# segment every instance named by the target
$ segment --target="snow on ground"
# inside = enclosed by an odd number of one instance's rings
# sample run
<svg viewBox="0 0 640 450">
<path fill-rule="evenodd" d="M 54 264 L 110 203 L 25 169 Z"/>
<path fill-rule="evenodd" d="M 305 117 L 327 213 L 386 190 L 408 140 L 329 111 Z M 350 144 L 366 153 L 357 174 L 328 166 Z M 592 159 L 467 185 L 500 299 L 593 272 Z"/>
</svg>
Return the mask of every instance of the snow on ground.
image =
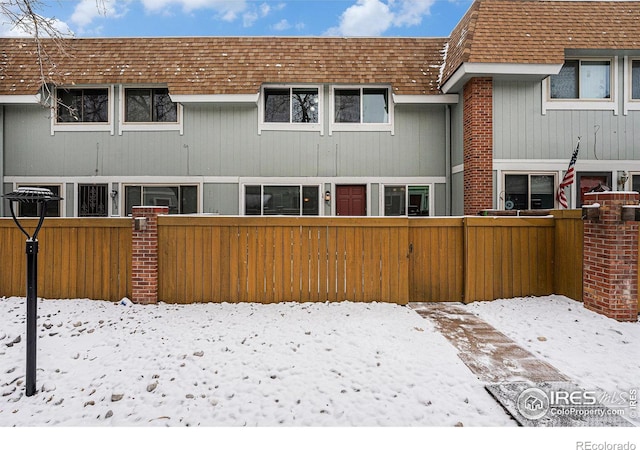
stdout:
<svg viewBox="0 0 640 450">
<path fill-rule="evenodd" d="M 215 304 L 127 306 L 116 303 L 87 300 L 39 300 L 37 395 L 24 397 L 25 343 L 25 299 L 0 297 L 0 426 L 77 426 L 397 426 L 514 426 L 515 424 L 456 355 L 456 351 L 431 323 L 406 307 L 381 303 Z"/>
</svg>

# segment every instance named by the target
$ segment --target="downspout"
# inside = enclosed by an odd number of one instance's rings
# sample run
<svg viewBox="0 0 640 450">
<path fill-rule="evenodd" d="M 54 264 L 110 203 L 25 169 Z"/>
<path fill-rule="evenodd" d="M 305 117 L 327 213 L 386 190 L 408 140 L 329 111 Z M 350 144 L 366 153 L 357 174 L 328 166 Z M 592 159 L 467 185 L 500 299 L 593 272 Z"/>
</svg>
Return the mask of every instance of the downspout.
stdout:
<svg viewBox="0 0 640 450">
<path fill-rule="evenodd" d="M 445 212 L 446 216 L 451 216 L 452 210 L 452 198 L 453 194 L 452 177 L 452 170 L 451 163 L 452 159 L 451 130 L 451 107 L 447 104 L 445 107 L 445 172 L 446 187 Z"/>
</svg>

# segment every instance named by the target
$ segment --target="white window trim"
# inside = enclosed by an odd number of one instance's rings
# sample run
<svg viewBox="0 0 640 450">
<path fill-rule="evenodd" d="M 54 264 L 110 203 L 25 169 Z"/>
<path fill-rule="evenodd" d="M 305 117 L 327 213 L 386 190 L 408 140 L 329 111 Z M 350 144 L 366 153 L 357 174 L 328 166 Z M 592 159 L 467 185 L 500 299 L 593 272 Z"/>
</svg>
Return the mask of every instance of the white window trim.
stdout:
<svg viewBox="0 0 640 450">
<path fill-rule="evenodd" d="M 618 70 L 618 56 L 610 58 L 577 58 L 567 57 L 566 60 L 591 61 L 610 61 L 610 71 L 611 69 L 610 80 L 611 84 L 610 89 L 610 99 L 550 99 L 550 77 L 545 78 L 542 83 L 542 114 L 545 115 L 548 110 L 608 110 L 613 111 L 615 116 L 619 114 L 619 105 L 617 100 L 619 95 Z"/>
<path fill-rule="evenodd" d="M 320 132 L 320 136 L 324 134 L 323 128 L 324 108 L 324 91 L 323 86 L 319 85 L 287 84 L 268 84 L 261 87 L 257 102 L 258 106 L 258 132 L 259 136 L 263 131 L 303 131 Z M 318 93 L 318 123 L 313 123 L 277 122 L 264 122 L 264 89 L 289 89 L 289 90 L 298 88 L 309 89 L 317 89 Z"/>
<path fill-rule="evenodd" d="M 118 134 L 121 135 L 126 131 L 179 131 L 180 136 L 184 134 L 183 123 L 183 108 L 181 103 L 175 101 L 177 108 L 177 122 L 125 122 L 125 111 L 126 103 L 125 90 L 132 88 L 148 89 L 159 88 L 164 88 L 167 86 L 147 84 L 142 85 L 119 85 L 119 94 L 118 99 L 119 107 Z"/>
<path fill-rule="evenodd" d="M 73 86 L 60 86 L 55 88 L 54 100 L 51 106 L 51 133 L 52 137 L 56 132 L 64 132 L 71 131 L 76 132 L 80 131 L 84 132 L 89 131 L 108 131 L 111 135 L 115 135 L 114 106 L 114 85 L 75 85 Z M 87 122 L 83 123 L 57 123 L 57 93 L 58 89 L 106 89 L 108 90 L 108 121 L 104 123 Z"/>
<path fill-rule="evenodd" d="M 528 175 L 528 196 L 527 203 L 530 210 L 531 196 L 531 175 L 554 176 L 554 205 L 553 209 L 557 209 L 559 205 L 557 199 L 557 189 L 562 176 L 564 176 L 564 171 L 553 171 L 551 170 L 547 171 L 523 170 L 519 171 L 501 171 L 500 182 L 498 188 L 498 209 L 502 210 L 506 210 L 506 193 L 505 189 L 506 181 L 506 176 L 511 175 Z"/>
<path fill-rule="evenodd" d="M 623 114 L 627 115 L 629 111 L 633 111 L 640 110 L 640 99 L 632 99 L 632 61 L 640 61 L 640 56 L 636 57 L 632 57 L 624 56 L 624 101 Z"/>
<path fill-rule="evenodd" d="M 358 131 L 360 132 L 365 131 L 390 132 L 392 136 L 395 134 L 394 121 L 394 97 L 390 86 L 386 85 L 332 85 L 330 88 L 330 97 L 329 102 L 330 106 L 329 135 L 331 135 L 335 132 L 345 131 L 349 132 Z M 388 114 L 389 119 L 388 123 L 335 123 L 335 90 L 348 89 L 359 89 L 361 93 L 361 103 L 363 98 L 362 93 L 363 89 L 369 88 L 386 88 L 388 92 L 388 105 L 389 109 Z M 362 106 L 361 111 L 362 114 Z"/>
<path fill-rule="evenodd" d="M 245 217 L 299 217 L 310 218 L 324 216 L 324 190 L 323 192 L 324 184 L 317 181 L 307 183 L 289 182 L 284 182 L 280 183 L 276 182 L 253 181 L 244 181 L 240 183 L 239 215 Z M 261 207 L 261 215 L 247 215 L 245 211 L 246 186 L 260 185 L 262 195 L 264 186 L 275 186 L 296 187 L 300 187 L 300 214 L 296 215 L 277 215 L 271 214 L 265 215 Z M 318 191 L 318 215 L 302 215 L 302 200 L 303 202 L 302 191 L 303 187 L 317 187 Z"/>
<path fill-rule="evenodd" d="M 434 195 L 435 197 L 434 183 L 381 183 L 379 190 L 379 216 L 384 217 L 430 217 L 434 216 Z M 429 205 L 429 216 L 409 216 L 408 212 L 409 210 L 409 195 L 408 197 L 409 187 L 428 187 L 429 191 L 429 197 L 428 201 Z M 385 216 L 385 187 L 405 187 L 405 214 L 398 216 Z"/>
</svg>

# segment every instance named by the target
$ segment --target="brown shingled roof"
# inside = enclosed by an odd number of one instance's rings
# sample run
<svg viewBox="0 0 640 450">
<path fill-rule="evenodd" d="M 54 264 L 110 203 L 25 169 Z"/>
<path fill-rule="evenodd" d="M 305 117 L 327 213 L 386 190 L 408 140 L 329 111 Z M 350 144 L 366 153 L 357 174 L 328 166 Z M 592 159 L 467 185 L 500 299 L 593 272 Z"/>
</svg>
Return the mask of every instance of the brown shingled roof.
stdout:
<svg viewBox="0 0 640 450">
<path fill-rule="evenodd" d="M 64 53 L 51 42 L 47 42 L 50 64 L 45 64 L 46 78 L 56 84 L 167 83 L 172 94 L 236 94 L 257 93 L 262 83 L 380 83 L 391 84 L 395 94 L 438 94 L 438 79 L 446 38 L 343 38 L 201 37 L 197 38 L 135 38 L 73 39 L 64 41 Z M 0 95 L 26 95 L 36 93 L 42 84 L 33 40 L 27 39 L 0 39 Z"/>
<path fill-rule="evenodd" d="M 523 0 L 477 0 L 453 31 L 448 45 L 446 66 L 443 71 L 442 82 L 446 81 L 463 62 L 492 63 L 523 63 L 560 64 L 564 62 L 565 50 L 590 49 L 620 50 L 629 49 L 640 50 L 640 1 L 581 1 Z"/>
</svg>

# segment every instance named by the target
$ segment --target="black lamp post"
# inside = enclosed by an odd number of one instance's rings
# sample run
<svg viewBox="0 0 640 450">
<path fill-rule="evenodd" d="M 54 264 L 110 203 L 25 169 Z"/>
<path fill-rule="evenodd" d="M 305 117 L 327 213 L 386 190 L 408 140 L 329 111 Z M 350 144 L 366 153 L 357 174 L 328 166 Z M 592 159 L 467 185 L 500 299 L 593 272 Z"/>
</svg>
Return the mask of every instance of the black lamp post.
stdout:
<svg viewBox="0 0 640 450">
<path fill-rule="evenodd" d="M 26 347 L 26 396 L 34 396 L 36 389 L 36 371 L 37 307 L 37 263 L 38 245 L 37 236 L 44 221 L 47 203 L 51 201 L 58 201 L 62 198 L 53 194 L 48 188 L 21 187 L 15 191 L 1 196 L 8 200 L 12 217 L 18 227 L 27 238 L 26 243 L 27 267 L 27 276 Z M 39 221 L 32 237 L 28 234 L 17 219 L 14 209 L 14 202 L 36 204 L 39 211 Z"/>
</svg>

